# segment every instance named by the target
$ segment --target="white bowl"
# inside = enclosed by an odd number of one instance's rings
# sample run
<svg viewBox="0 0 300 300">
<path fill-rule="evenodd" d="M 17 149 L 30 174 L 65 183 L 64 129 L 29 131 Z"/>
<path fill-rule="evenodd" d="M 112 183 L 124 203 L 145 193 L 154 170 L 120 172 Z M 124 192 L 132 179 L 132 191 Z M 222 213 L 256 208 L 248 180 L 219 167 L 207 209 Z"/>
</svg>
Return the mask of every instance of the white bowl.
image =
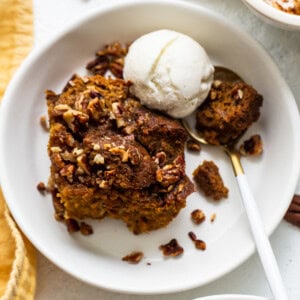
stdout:
<svg viewBox="0 0 300 300">
<path fill-rule="evenodd" d="M 300 30 L 300 16 L 298 15 L 293 15 L 279 10 L 270 5 L 263 0 L 243 0 L 247 7 L 252 11 L 258 16 L 262 18 L 265 21 L 271 24 L 284 29 L 293 30 Z"/>
<path fill-rule="evenodd" d="M 267 298 L 262 297 L 258 296 L 246 295 L 241 295 L 227 294 L 225 295 L 217 295 L 204 297 L 193 299 L 196 300 L 267 300 Z"/>
<path fill-rule="evenodd" d="M 203 159 L 215 160 L 230 191 L 228 199 L 217 204 L 206 199 L 199 193 L 194 193 L 187 199 L 187 206 L 166 228 L 142 235 L 133 235 L 122 222 L 109 219 L 91 222 L 95 233 L 88 237 L 78 234 L 70 235 L 62 224 L 54 220 L 50 196 L 44 197 L 36 189 L 37 182 L 47 182 L 50 165 L 46 149 L 48 136 L 39 125 L 39 116 L 46 114 L 45 89 L 52 89 L 58 93 L 74 72 L 85 74 L 84 65 L 94 57 L 94 53 L 105 44 L 117 40 L 127 43 L 147 32 L 163 28 L 173 29 L 190 35 L 202 44 L 215 64 L 224 65 L 236 71 L 265 96 L 260 121 L 253 125 L 250 132 L 260 133 L 264 141 L 264 154 L 258 159 L 243 159 L 244 167 L 249 178 L 249 184 L 257 201 L 266 231 L 269 235 L 276 228 L 285 213 L 296 186 L 300 166 L 299 121 L 298 110 L 292 94 L 273 61 L 257 42 L 222 17 L 199 6 L 180 1 L 135 0 L 137 1 L 124 1 L 93 12 L 88 16 L 72 25 L 42 48 L 34 50 L 18 71 L 8 88 L 2 103 L 0 119 L 0 179 L 8 205 L 17 223 L 34 245 L 47 257 L 62 269 L 85 282 L 104 288 L 125 293 L 156 294 L 180 291 L 206 284 L 226 274 L 246 260 L 255 250 L 253 241 L 230 164 L 226 155 L 214 147 L 204 147 L 200 155 L 186 154 L 188 176 Z M 164 259 L 157 246 L 169 241 L 176 237 L 185 250 L 183 256 L 177 259 Z M 145 258 L 139 265 L 131 265 L 121 261 L 121 257 L 135 250 L 144 251 Z M 204 209 L 208 220 L 199 226 L 192 224 L 189 213 L 196 208 Z M 195 249 L 187 234 L 192 231 L 207 243 L 207 250 L 203 252 Z M 213 212 L 218 216 L 213 224 L 208 219 Z"/>
</svg>

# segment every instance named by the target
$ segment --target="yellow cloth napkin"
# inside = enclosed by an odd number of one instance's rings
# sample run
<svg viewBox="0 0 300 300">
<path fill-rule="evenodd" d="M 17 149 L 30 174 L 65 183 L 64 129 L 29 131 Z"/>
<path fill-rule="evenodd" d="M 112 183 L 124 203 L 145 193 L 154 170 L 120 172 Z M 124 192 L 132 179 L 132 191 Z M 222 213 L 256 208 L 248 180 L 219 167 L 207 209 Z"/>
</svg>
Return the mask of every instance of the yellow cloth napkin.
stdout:
<svg viewBox="0 0 300 300">
<path fill-rule="evenodd" d="M 11 216 L 6 205 L 2 192 L 0 191 L 0 300 L 29 300 L 34 299 L 36 280 L 36 273 L 35 250 L 28 240 L 21 233 Z M 0 100 L 1 100 L 8 82 L 16 69 L 31 49 L 33 40 L 33 25 L 32 0 L 0 0 Z"/>
</svg>

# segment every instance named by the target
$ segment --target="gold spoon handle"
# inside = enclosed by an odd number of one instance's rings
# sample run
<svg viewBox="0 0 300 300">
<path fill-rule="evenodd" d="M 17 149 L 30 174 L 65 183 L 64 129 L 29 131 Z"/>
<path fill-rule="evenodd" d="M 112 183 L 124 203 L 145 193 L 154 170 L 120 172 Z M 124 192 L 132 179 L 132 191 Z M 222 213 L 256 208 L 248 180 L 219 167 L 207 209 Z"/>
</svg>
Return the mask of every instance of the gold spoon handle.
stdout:
<svg viewBox="0 0 300 300">
<path fill-rule="evenodd" d="M 233 150 L 225 150 L 228 155 L 230 158 L 234 172 L 235 176 L 237 176 L 243 174 L 244 174 L 244 172 L 243 168 L 241 164 L 240 158 L 240 154 L 237 151 Z"/>
</svg>

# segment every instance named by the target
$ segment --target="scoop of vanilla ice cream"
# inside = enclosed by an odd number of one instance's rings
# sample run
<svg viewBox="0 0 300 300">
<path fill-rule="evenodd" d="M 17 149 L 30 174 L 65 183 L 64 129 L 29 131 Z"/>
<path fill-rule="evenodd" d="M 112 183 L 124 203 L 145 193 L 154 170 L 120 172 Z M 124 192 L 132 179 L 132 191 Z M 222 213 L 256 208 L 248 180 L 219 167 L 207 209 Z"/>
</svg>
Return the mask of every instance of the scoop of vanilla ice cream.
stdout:
<svg viewBox="0 0 300 300">
<path fill-rule="evenodd" d="M 180 118 L 187 116 L 197 108 L 205 99 L 210 89 L 213 79 L 214 68 L 208 56 L 202 46 L 190 37 L 179 32 L 168 30 L 159 30 L 143 35 L 132 43 L 125 59 L 123 74 L 125 79 L 133 83 L 131 90 L 134 95 L 139 98 L 142 104 L 150 108 L 160 110 L 173 117 Z"/>
</svg>

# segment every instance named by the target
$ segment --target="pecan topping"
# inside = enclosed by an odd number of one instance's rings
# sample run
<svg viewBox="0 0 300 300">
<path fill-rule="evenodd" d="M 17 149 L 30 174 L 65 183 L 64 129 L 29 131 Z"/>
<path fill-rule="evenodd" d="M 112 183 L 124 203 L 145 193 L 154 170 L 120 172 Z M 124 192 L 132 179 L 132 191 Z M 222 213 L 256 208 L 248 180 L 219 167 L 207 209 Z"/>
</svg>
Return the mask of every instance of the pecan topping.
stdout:
<svg viewBox="0 0 300 300">
<path fill-rule="evenodd" d="M 39 184 L 38 182 L 37 189 L 41 194 L 45 195 L 47 191 L 46 185 L 42 182 L 40 182 Z"/>
<path fill-rule="evenodd" d="M 90 117 L 86 114 L 76 110 L 70 109 L 63 113 L 63 118 L 67 124 L 70 129 L 74 132 L 78 130 L 78 124 L 85 124 L 88 122 L 89 118 Z"/>
<path fill-rule="evenodd" d="M 95 74 L 105 75 L 106 72 L 109 71 L 117 78 L 122 78 L 123 74 L 124 58 L 128 51 L 128 46 L 122 46 L 119 42 L 115 42 L 115 43 L 105 46 L 103 50 L 98 51 L 96 54 L 96 59 L 88 64 L 86 68 Z"/>
<path fill-rule="evenodd" d="M 294 195 L 294 196 L 290 205 L 284 217 L 285 220 L 290 223 L 298 227 L 300 227 L 300 195 Z"/>
<path fill-rule="evenodd" d="M 176 257 L 180 255 L 184 252 L 184 250 L 178 243 L 176 239 L 172 239 L 169 243 L 162 245 L 159 248 L 163 253 L 164 256 L 167 256 Z"/>
<path fill-rule="evenodd" d="M 91 227 L 92 226 L 84 222 L 81 222 L 80 227 L 80 232 L 84 235 L 89 235 L 93 234 L 93 228 Z"/>
<path fill-rule="evenodd" d="M 187 149 L 190 151 L 196 152 L 200 152 L 201 151 L 201 147 L 200 143 L 193 140 L 188 140 L 187 143 Z"/>
<path fill-rule="evenodd" d="M 69 218 L 65 220 L 65 221 L 67 228 L 68 232 L 71 233 L 77 232 L 80 231 L 80 227 L 78 223 L 75 219 Z"/>
<path fill-rule="evenodd" d="M 66 165 L 60 170 L 60 175 L 66 177 L 69 182 L 73 182 L 73 176 L 75 168 L 74 165 L 70 164 Z"/>
<path fill-rule="evenodd" d="M 197 237 L 195 233 L 193 232 L 189 232 L 188 234 L 191 240 L 193 241 L 196 248 L 197 249 L 202 250 L 206 250 L 206 243 L 202 240 L 197 239 Z"/>
<path fill-rule="evenodd" d="M 162 169 L 157 169 L 156 174 L 156 180 L 161 183 L 162 186 L 166 187 L 179 181 L 182 175 L 181 169 L 176 166 L 171 164 L 167 164 L 169 165 L 165 165 Z"/>
<path fill-rule="evenodd" d="M 124 256 L 122 259 L 122 260 L 132 264 L 136 264 L 138 263 L 142 260 L 144 256 L 143 252 L 135 251 L 137 252 L 133 252 L 128 255 Z"/>
</svg>

